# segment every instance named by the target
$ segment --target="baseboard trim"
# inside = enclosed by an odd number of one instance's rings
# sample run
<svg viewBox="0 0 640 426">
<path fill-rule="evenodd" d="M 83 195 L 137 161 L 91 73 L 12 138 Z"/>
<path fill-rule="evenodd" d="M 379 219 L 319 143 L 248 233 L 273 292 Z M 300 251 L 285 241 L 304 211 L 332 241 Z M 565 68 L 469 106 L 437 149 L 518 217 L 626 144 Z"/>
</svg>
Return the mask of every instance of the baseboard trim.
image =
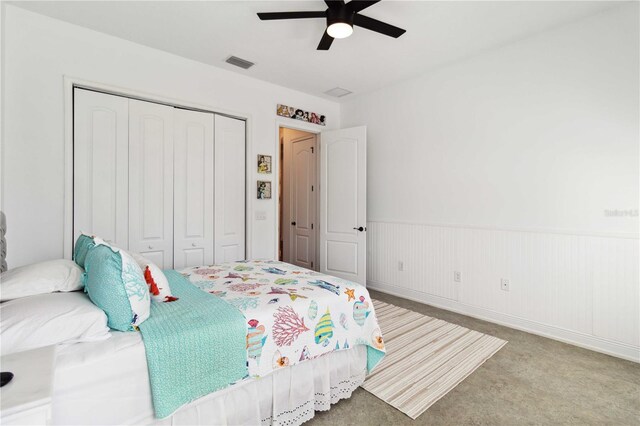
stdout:
<svg viewBox="0 0 640 426">
<path fill-rule="evenodd" d="M 640 363 L 640 347 L 622 343 L 537 322 L 487 309 L 466 304 L 453 300 L 410 289 L 384 283 L 368 280 L 367 288 L 426 304 L 454 312 L 545 337 L 631 361 Z"/>
</svg>

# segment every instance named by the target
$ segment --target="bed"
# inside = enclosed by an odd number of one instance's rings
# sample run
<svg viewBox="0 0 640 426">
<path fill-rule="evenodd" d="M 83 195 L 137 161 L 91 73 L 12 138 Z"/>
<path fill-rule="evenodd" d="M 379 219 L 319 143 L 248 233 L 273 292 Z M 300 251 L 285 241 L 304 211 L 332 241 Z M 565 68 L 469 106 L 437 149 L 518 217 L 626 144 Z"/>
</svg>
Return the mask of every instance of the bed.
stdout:
<svg viewBox="0 0 640 426">
<path fill-rule="evenodd" d="M 109 338 L 87 342 L 57 345 L 52 402 L 52 424 L 278 424 L 296 425 L 311 419 L 316 411 L 328 410 L 332 404 L 349 397 L 384 355 L 384 346 L 369 294 L 363 286 L 278 261 L 259 260 L 234 262 L 165 272 L 178 302 L 151 304 L 151 316 L 134 331 L 109 331 Z M 182 337 L 201 327 L 199 323 L 183 332 L 180 327 L 186 315 L 178 309 L 181 301 L 187 303 L 190 297 L 220 304 L 236 313 L 241 322 L 241 336 L 235 331 L 230 339 L 242 343 L 242 376 L 210 392 L 199 389 L 194 394 L 191 385 L 218 375 L 224 376 L 226 362 L 239 362 L 232 357 L 225 358 L 224 352 L 216 352 L 216 369 L 199 369 L 203 359 L 197 345 L 190 347 Z M 226 320 L 209 314 L 205 304 L 204 315 L 187 317 L 203 322 L 202 327 L 217 328 L 232 328 Z M 180 399 L 165 398 L 162 393 L 180 393 L 182 387 L 189 391 Z M 196 359 L 196 372 L 184 367 Z M 216 341 L 216 351 L 227 342 Z M 74 287 L 54 291 L 73 291 Z"/>
<path fill-rule="evenodd" d="M 169 417 L 159 420 L 154 414 L 143 343 L 140 333 L 113 332 L 111 338 L 101 342 L 76 344 L 59 348 L 57 355 L 51 423 L 60 425 L 119 424 L 197 425 L 209 424 L 222 425 L 267 425 L 300 424 L 312 418 L 315 411 L 330 410 L 330 405 L 348 397 L 363 382 L 366 374 L 366 351 L 363 346 L 333 353 L 276 371 L 262 378 L 249 378 L 234 385 L 201 398 L 183 407 Z"/>
</svg>

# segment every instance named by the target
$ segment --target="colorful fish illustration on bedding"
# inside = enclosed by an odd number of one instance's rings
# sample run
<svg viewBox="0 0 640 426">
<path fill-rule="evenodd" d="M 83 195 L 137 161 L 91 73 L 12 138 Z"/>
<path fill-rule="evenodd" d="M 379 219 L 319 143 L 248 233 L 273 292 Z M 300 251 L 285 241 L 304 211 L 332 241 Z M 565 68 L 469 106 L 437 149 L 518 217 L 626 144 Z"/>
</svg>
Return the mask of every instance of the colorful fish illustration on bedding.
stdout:
<svg viewBox="0 0 640 426">
<path fill-rule="evenodd" d="M 307 313 L 309 319 L 313 320 L 316 318 L 318 310 L 318 305 L 316 301 L 314 300 L 312 300 L 309 306 L 308 313 L 308 315 Z"/>
<path fill-rule="evenodd" d="M 229 272 L 227 276 L 223 278 L 236 279 L 240 279 L 244 282 L 249 281 L 247 280 L 253 279 L 248 275 L 250 274 L 245 274 L 241 275 L 231 272 Z"/>
<path fill-rule="evenodd" d="M 226 297 L 227 293 L 226 291 L 217 290 L 213 290 L 208 292 L 222 298 L 225 297 Z"/>
<path fill-rule="evenodd" d="M 360 296 L 359 301 L 354 302 L 353 309 L 353 316 L 354 320 L 359 326 L 363 326 L 367 317 L 370 313 L 369 307 L 369 303 L 365 301 L 364 296 Z"/>
<path fill-rule="evenodd" d="M 270 300 L 269 300 L 268 304 L 272 304 L 277 303 L 279 302 L 279 298 L 274 298 Z"/>
<path fill-rule="evenodd" d="M 342 327 L 346 330 L 348 330 L 348 328 L 347 317 L 345 313 L 341 313 L 339 318 L 339 322 Z"/>
<path fill-rule="evenodd" d="M 267 268 L 263 268 L 263 271 L 273 274 L 284 275 L 286 274 L 286 271 L 274 267 L 271 267 Z"/>
<path fill-rule="evenodd" d="M 317 286 L 324 289 L 332 292 L 339 296 L 340 292 L 340 287 L 338 286 L 323 280 L 317 280 L 315 281 L 308 281 L 308 284 Z"/>
<path fill-rule="evenodd" d="M 281 288 L 271 287 L 271 291 L 266 294 L 284 294 L 289 295 L 290 299 L 294 302 L 297 298 L 301 298 L 305 299 L 308 297 L 301 295 L 297 294 L 297 289 L 294 288 L 290 289 L 285 289 Z"/>
<path fill-rule="evenodd" d="M 204 276 L 209 276 L 217 274 L 224 271 L 222 269 L 212 268 L 200 268 L 194 270 L 194 273 Z"/>
<path fill-rule="evenodd" d="M 294 279 L 279 278 L 274 281 L 274 284 L 279 285 L 294 285 L 298 283 L 299 282 L 295 279 Z"/>
<path fill-rule="evenodd" d="M 327 308 L 326 312 L 320 318 L 315 328 L 315 344 L 321 344 L 325 347 L 329 345 L 331 337 L 333 336 L 333 330 L 334 326 L 333 322 L 331 318 L 329 309 Z"/>
<path fill-rule="evenodd" d="M 259 320 L 253 319 L 247 322 L 249 326 L 246 338 L 247 342 L 247 351 L 249 357 L 255 359 L 259 362 L 260 357 L 262 352 L 262 349 L 267 338 L 264 334 L 265 334 L 265 329 L 264 325 L 259 325 Z"/>
<path fill-rule="evenodd" d="M 248 266 L 244 265 L 239 265 L 234 268 L 235 272 L 236 271 L 242 272 L 251 271 L 253 270 L 253 267 Z"/>
</svg>

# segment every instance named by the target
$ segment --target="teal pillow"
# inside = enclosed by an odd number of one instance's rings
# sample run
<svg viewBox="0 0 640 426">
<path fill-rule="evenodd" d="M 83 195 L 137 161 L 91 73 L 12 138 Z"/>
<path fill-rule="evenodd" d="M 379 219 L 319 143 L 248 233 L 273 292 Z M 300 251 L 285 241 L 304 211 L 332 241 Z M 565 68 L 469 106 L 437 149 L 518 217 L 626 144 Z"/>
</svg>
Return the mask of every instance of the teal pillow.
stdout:
<svg viewBox="0 0 640 426">
<path fill-rule="evenodd" d="M 74 249 L 74 260 L 79 267 L 84 268 L 85 264 L 85 260 L 88 253 L 91 248 L 95 246 L 94 238 L 84 234 L 81 234 L 76 241 Z"/>
<path fill-rule="evenodd" d="M 86 274 L 85 281 L 85 290 L 94 304 L 101 308 L 107 315 L 109 328 L 122 331 L 131 331 L 149 317 L 150 309 L 150 299 L 148 287 L 139 267 L 129 254 L 119 249 L 111 247 L 103 243 L 99 243 L 89 249 L 84 262 Z"/>
</svg>

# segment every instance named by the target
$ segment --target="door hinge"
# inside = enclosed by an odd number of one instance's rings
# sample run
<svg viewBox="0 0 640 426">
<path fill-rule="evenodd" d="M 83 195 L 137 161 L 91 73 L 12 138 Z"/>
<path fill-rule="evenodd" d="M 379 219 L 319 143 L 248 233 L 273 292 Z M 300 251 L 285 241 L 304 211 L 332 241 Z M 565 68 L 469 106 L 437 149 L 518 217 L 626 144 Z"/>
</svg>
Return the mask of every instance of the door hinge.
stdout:
<svg viewBox="0 0 640 426">
<path fill-rule="evenodd" d="M 311 147 L 311 151 L 313 155 L 314 152 L 314 147 Z"/>
<path fill-rule="evenodd" d="M 280 159 L 283 160 L 284 156 L 284 151 L 283 144 L 281 144 L 280 147 Z"/>
<path fill-rule="evenodd" d="M 314 185 L 311 186 L 311 190 L 313 193 L 314 189 Z"/>
<path fill-rule="evenodd" d="M 314 225 L 312 222 L 311 227 L 312 231 L 314 229 Z"/>
<path fill-rule="evenodd" d="M 314 262 L 311 262 L 311 267 L 313 270 L 314 266 Z"/>
</svg>

